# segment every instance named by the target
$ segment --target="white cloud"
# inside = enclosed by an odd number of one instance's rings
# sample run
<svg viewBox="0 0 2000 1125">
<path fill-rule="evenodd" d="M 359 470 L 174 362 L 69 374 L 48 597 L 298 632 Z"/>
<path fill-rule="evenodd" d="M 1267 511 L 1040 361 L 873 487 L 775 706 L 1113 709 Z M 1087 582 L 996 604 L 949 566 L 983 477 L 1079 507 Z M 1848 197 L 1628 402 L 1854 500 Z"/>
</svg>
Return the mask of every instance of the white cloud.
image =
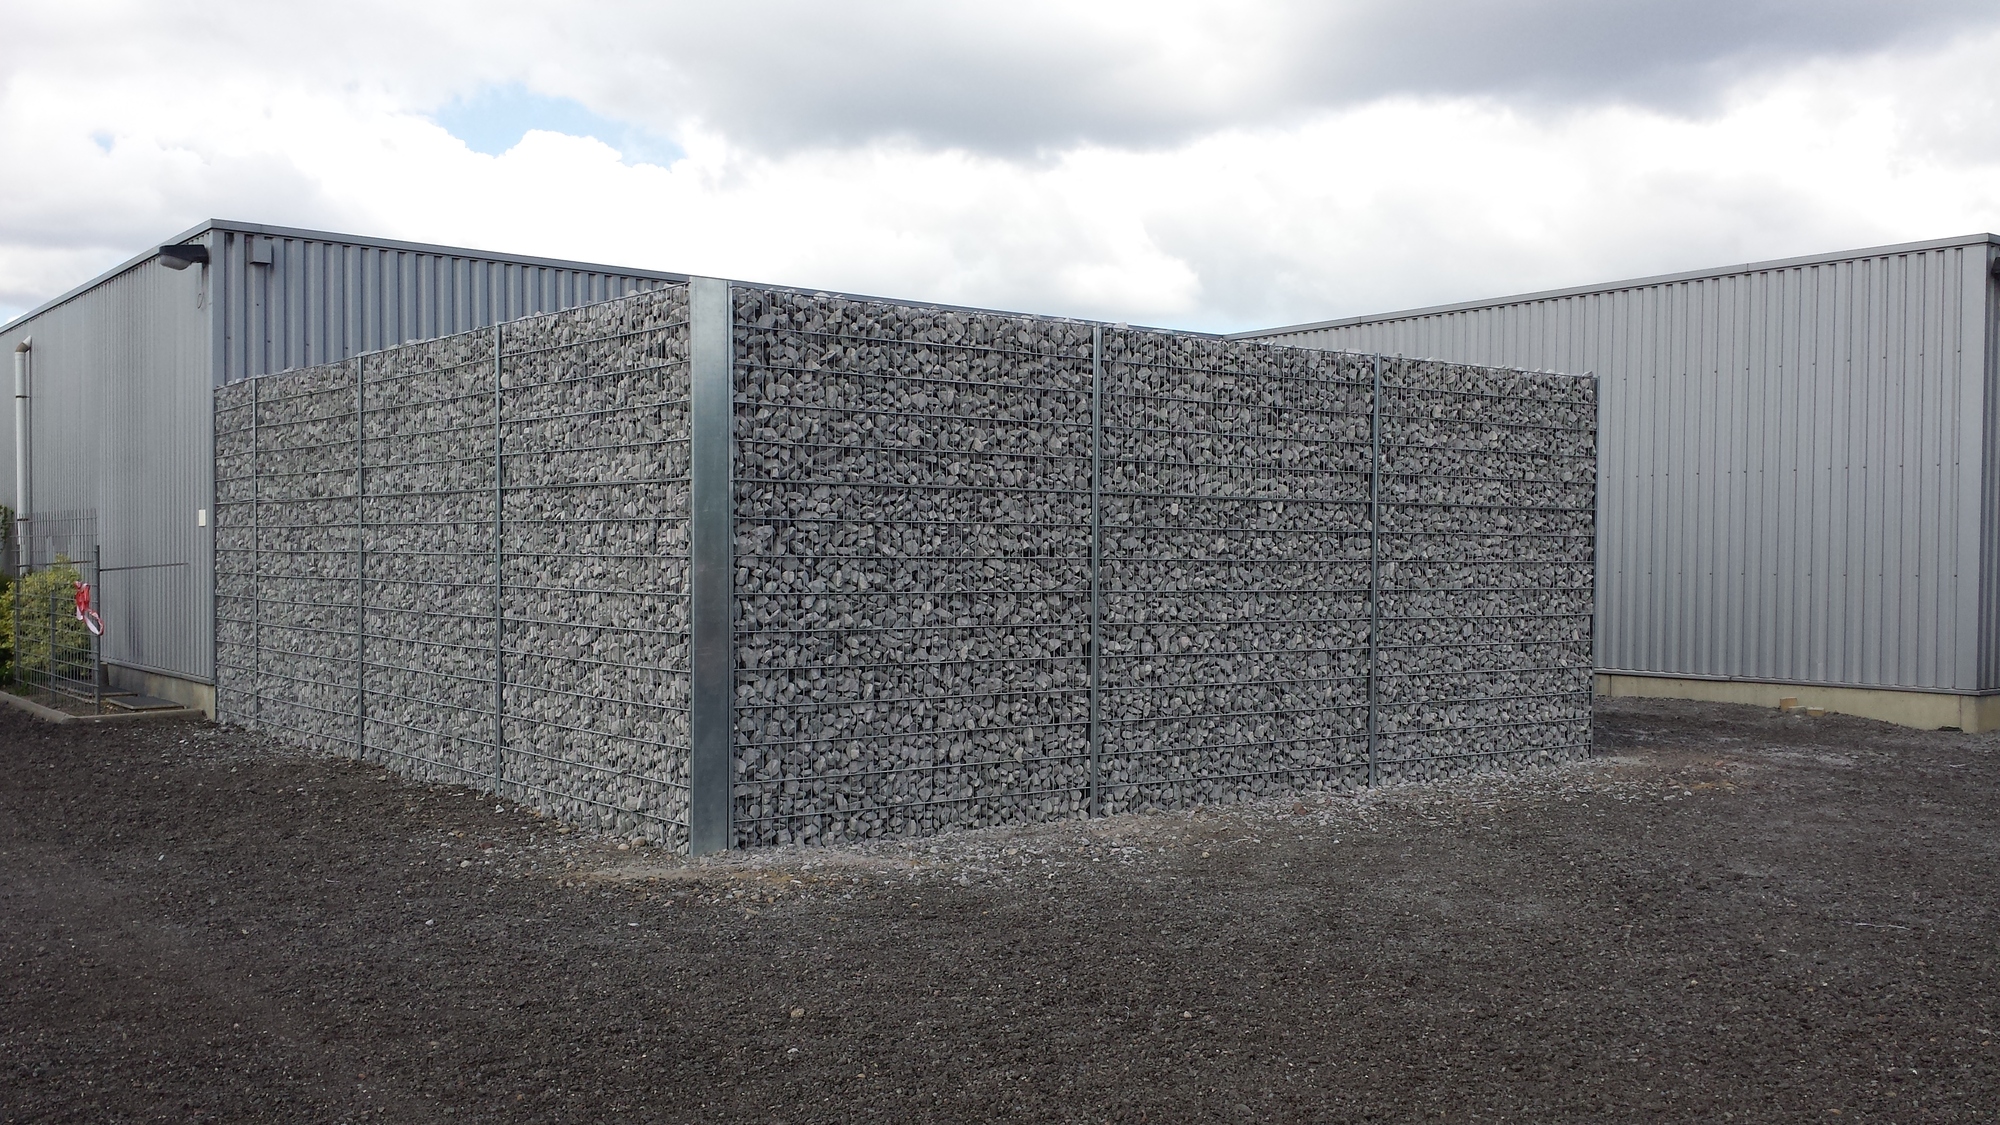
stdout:
<svg viewBox="0 0 2000 1125">
<path fill-rule="evenodd" d="M 35 48 L 8 56 L 0 102 L 0 314 L 20 310 L 209 215 L 916 298 L 1198 327 L 1239 328 L 2000 226 L 1995 85 L 1981 64 L 2000 44 L 1992 31 L 1859 56 L 1817 57 L 1734 77 L 1695 112 L 1614 95 L 1562 105 L 1495 92 L 1390 92 L 1364 99 L 1252 96 L 1254 62 L 1289 24 L 1276 17 L 1223 25 L 1191 10 L 1151 26 L 1111 85 L 1065 87 L 1020 112 L 1053 120 L 1095 90 L 1116 108 L 1180 73 L 1158 127 L 1126 121 L 1124 137 L 1010 149 L 977 121 L 958 142 L 937 129 L 891 129 L 903 109 L 855 110 L 855 129 L 785 137 L 676 93 L 687 77 L 670 52 L 647 54 L 662 24 L 646 16 L 629 43 L 611 43 L 616 7 L 577 14 L 564 30 L 526 8 L 401 7 L 304 15 L 284 26 L 228 21 L 228 8 L 193 29 L 140 4 L 67 21 L 44 12 L 22 34 Z M 668 167 L 628 163 L 601 141 L 535 130 L 498 157 L 474 152 L 427 116 L 455 96 L 510 81 L 672 133 L 687 155 Z M 1017 64 L 1026 81 L 1076 62 L 1068 48 L 1033 51 L 1037 23 L 995 27 L 987 77 Z M 814 51 L 814 39 L 768 33 L 760 106 L 813 89 L 782 72 Z M 928 62 L 896 82 L 854 79 L 856 105 L 941 82 Z M 1091 47 L 1119 30 L 1103 14 L 1065 25 Z M 321 37 L 324 49 L 290 58 L 272 47 L 279 33 Z M 960 16 L 954 34 L 974 35 L 982 26 Z M 946 59 L 979 54 L 955 42 Z"/>
</svg>

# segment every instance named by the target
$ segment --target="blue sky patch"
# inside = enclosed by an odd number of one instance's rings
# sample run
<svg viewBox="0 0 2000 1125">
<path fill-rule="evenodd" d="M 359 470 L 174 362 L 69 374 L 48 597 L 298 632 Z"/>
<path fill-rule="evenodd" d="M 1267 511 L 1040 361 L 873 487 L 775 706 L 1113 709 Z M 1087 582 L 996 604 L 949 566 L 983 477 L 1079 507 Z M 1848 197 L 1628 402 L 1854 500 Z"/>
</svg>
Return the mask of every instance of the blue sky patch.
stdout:
<svg viewBox="0 0 2000 1125">
<path fill-rule="evenodd" d="M 625 164 L 669 165 L 686 154 L 674 141 L 626 122 L 604 118 L 575 100 L 536 94 L 519 83 L 484 88 L 471 96 L 458 98 L 432 114 L 433 120 L 476 152 L 497 156 L 513 148 L 529 130 L 539 130 L 595 139 L 618 150 Z"/>
</svg>

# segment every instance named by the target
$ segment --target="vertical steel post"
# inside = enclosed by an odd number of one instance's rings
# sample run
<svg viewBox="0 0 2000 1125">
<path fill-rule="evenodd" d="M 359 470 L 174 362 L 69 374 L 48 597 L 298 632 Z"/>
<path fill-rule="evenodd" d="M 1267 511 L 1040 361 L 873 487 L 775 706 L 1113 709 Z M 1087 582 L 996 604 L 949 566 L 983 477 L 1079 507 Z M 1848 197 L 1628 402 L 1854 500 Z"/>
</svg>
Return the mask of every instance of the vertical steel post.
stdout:
<svg viewBox="0 0 2000 1125">
<path fill-rule="evenodd" d="M 1595 670 L 1600 664 L 1596 648 L 1597 619 L 1603 608 L 1597 587 L 1598 538 L 1603 526 L 1599 505 L 1601 464 L 1600 455 L 1603 404 L 1601 382 L 1592 371 L 1587 375 L 1592 390 L 1593 406 L 1593 424 L 1591 438 L 1591 496 L 1590 507 L 1592 526 L 1590 565 L 1592 604 L 1586 644 L 1590 666 L 1584 681 L 1587 689 L 1583 737 L 1585 756 L 1594 754 L 1594 728 Z"/>
<path fill-rule="evenodd" d="M 493 403 L 494 429 L 493 558 L 494 576 L 493 599 L 493 790 L 497 797 L 501 794 L 504 777 L 504 565 L 502 406 L 502 327 L 497 322 L 493 327 Z"/>
<path fill-rule="evenodd" d="M 89 632 L 86 621 L 86 632 L 90 637 L 93 714 L 102 714 L 102 699 L 103 667 L 101 655 L 102 636 Z M 91 604 L 101 620 L 103 616 L 103 599 L 101 555 L 101 544 L 93 544 L 91 583 L 94 595 Z"/>
<path fill-rule="evenodd" d="M 260 431 L 261 409 L 261 382 L 253 378 L 251 433 L 253 447 L 250 473 L 252 488 L 251 509 L 253 532 L 248 572 L 251 585 L 252 617 L 252 634 L 250 675 L 252 695 L 250 725 L 254 728 L 261 726 L 262 681 L 261 676 L 261 447 Z"/>
<path fill-rule="evenodd" d="M 46 597 L 45 643 L 46 659 L 43 684 L 51 704 L 55 703 L 54 672 L 56 666 L 55 647 L 55 640 L 57 613 L 56 608 L 57 592 L 52 589 Z"/>
<path fill-rule="evenodd" d="M 1090 772 L 1089 813 L 1093 816 L 1102 815 L 1101 780 L 1102 739 L 1101 718 L 1102 671 L 1101 666 L 1102 635 L 1101 620 L 1101 490 L 1103 329 L 1100 325 L 1093 328 L 1092 354 L 1090 547 L 1089 726 Z"/>
<path fill-rule="evenodd" d="M 1381 572 L 1380 546 L 1382 456 L 1382 403 L 1383 389 L 1380 355 L 1374 357 L 1371 402 L 1371 466 L 1369 492 L 1370 513 L 1369 598 L 1369 663 L 1367 677 L 1367 730 L 1368 786 L 1373 787 L 1379 783 L 1378 753 L 1379 721 L 1378 715 L 1379 675 Z"/>
<path fill-rule="evenodd" d="M 358 354 L 355 358 L 356 372 L 356 484 L 354 521 L 356 562 L 356 703 L 355 758 L 365 758 L 366 732 L 365 688 L 366 664 L 366 538 L 365 507 L 365 360 Z"/>
<path fill-rule="evenodd" d="M 733 513 L 732 490 L 733 406 L 733 316 L 729 284 L 721 279 L 693 278 L 689 285 L 691 385 L 690 420 L 691 525 L 690 529 L 691 709 L 688 819 L 690 852 L 699 854 L 731 848 L 731 775 L 733 767 Z"/>
</svg>

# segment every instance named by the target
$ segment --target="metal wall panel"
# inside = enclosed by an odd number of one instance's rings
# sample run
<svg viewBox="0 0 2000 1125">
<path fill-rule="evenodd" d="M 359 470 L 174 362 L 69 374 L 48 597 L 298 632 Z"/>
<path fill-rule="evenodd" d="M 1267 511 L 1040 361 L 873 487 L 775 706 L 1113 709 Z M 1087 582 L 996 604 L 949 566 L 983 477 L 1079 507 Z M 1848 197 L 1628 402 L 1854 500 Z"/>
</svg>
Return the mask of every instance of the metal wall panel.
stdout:
<svg viewBox="0 0 2000 1125">
<path fill-rule="evenodd" d="M 1986 318 L 1977 342 L 1985 357 L 1984 408 L 1982 417 L 1962 419 L 1961 426 L 1977 426 L 1984 437 L 1980 538 L 1977 548 L 1978 565 L 1982 580 L 1981 617 L 1981 684 L 1988 689 L 2000 688 L 2000 286 L 1991 286 L 1982 304 Z"/>
<path fill-rule="evenodd" d="M 108 661 L 205 681 L 212 662 L 208 539 L 196 513 L 209 505 L 210 358 L 202 271 L 169 271 L 153 262 L 134 267 L 0 334 L 8 359 L 21 336 L 32 335 L 32 508 L 38 532 L 31 559 L 45 565 L 55 554 L 87 551 L 93 526 L 105 569 L 98 598 L 107 626 L 103 651 Z M 6 503 L 14 502 L 12 412 L 1 425 Z"/>
<path fill-rule="evenodd" d="M 1247 335 L 1297 345 L 1599 375 L 1602 436 L 1597 662 L 1601 670 L 1958 691 L 2000 688 L 2000 647 L 1992 597 L 2000 588 L 2000 545 L 1994 541 L 2000 470 L 1992 461 L 1991 250 L 1984 239 L 1779 264 Z"/>
<path fill-rule="evenodd" d="M 520 318 L 608 300 L 679 280 L 671 275 L 631 273 L 476 254 L 444 248 L 416 248 L 268 228 L 218 229 L 208 232 L 216 284 L 226 299 L 222 362 L 217 376 L 221 382 L 329 362 L 403 343 L 446 336 Z"/>
</svg>

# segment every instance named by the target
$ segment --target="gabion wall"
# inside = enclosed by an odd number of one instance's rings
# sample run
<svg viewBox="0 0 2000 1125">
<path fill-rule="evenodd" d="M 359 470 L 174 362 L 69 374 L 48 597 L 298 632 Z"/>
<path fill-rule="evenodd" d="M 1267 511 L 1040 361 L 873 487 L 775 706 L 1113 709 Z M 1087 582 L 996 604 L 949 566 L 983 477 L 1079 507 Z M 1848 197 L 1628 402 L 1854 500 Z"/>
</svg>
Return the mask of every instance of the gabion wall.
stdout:
<svg viewBox="0 0 2000 1125">
<path fill-rule="evenodd" d="M 733 586 L 730 830 L 737 845 L 833 840 L 1203 803 L 1575 756 L 1588 749 L 1596 411 L 1593 380 L 1274 347 L 1202 337 L 737 286 L 731 319 Z M 429 776 L 494 787 L 549 810 L 685 847 L 689 801 L 689 329 L 685 287 L 505 326 L 496 395 L 491 331 L 363 358 L 357 477 L 354 363 L 224 388 L 217 397 L 222 714 Z"/>
<path fill-rule="evenodd" d="M 1421 779 L 1464 770 L 1582 755 L 1588 751 L 1594 566 L 1596 401 L 1594 381 L 1413 361 L 1385 361 L 1382 412 L 1381 597 L 1378 760 L 1385 778 Z"/>
<path fill-rule="evenodd" d="M 736 753 L 733 823 L 739 844 L 861 837 L 1075 815 L 1089 800 L 1089 680 L 1092 327 L 1074 323 L 739 288 L 735 295 Z"/>
<path fill-rule="evenodd" d="M 1106 334 L 1103 500 L 1104 671 L 1102 760 L 1105 805 L 1114 811 L 1228 801 L 1281 788 L 1343 787 L 1367 783 L 1370 401 L 1373 368 L 1363 357 L 1124 330 Z"/>
<path fill-rule="evenodd" d="M 413 776 L 493 789 L 555 814 L 666 842 L 685 838 L 688 764 L 687 489 L 688 379 L 686 288 L 669 289 L 222 388 L 216 394 L 218 718 L 272 730 L 304 745 L 376 760 Z"/>
</svg>

